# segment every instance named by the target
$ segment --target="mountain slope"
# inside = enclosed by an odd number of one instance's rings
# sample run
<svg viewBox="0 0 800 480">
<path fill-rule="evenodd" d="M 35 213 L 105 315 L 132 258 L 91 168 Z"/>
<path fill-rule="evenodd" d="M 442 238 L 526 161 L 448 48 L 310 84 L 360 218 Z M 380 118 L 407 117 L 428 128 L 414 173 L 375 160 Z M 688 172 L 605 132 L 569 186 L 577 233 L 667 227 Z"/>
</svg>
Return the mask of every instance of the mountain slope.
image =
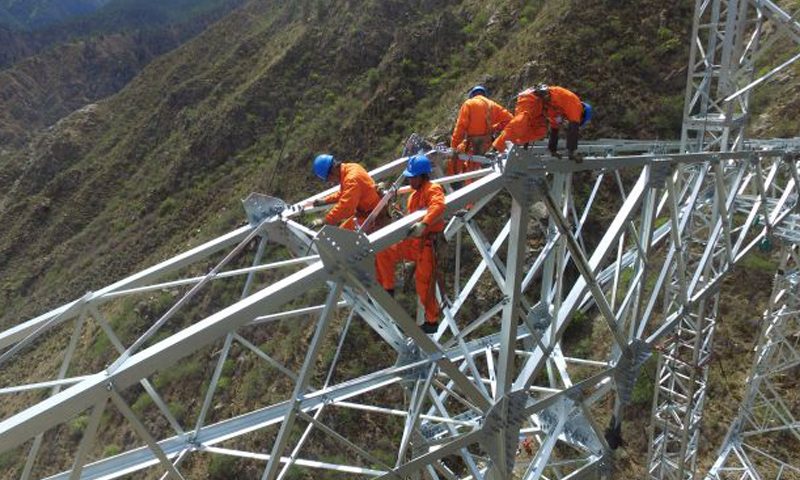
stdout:
<svg viewBox="0 0 800 480">
<path fill-rule="evenodd" d="M 675 135 L 680 110 L 664 100 L 682 93 L 682 80 L 668 76 L 684 62 L 684 47 L 659 50 L 665 40 L 628 25 L 640 16 L 623 4 L 606 12 L 617 19 L 598 41 L 593 30 L 569 29 L 605 6 L 603 2 L 581 2 L 580 10 L 558 2 L 543 2 L 540 9 L 521 10 L 516 1 L 493 4 L 440 0 L 436 2 L 381 1 L 345 2 L 252 2 L 183 47 L 154 62 L 116 97 L 67 119 L 35 142 L 25 154 L 8 157 L 0 191 L 8 192 L 0 202 L 0 220 L 12 226 L 0 235 L 0 270 L 6 272 L 0 292 L 2 315 L 19 309 L 21 297 L 37 299 L 35 305 L 26 302 L 26 312 L 121 275 L 155 255 L 155 246 L 183 243 L 192 236 L 187 233 L 208 224 L 213 230 L 241 219 L 236 199 L 255 189 L 295 199 L 308 178 L 308 158 L 323 149 L 370 165 L 392 153 L 402 138 L 415 129 L 445 136 L 464 93 L 473 82 L 484 81 L 505 101 L 524 85 L 541 80 L 572 86 L 598 105 L 598 119 L 586 135 Z M 661 18 L 680 27 L 673 37 L 685 38 L 689 5 L 666 7 L 652 1 L 653 25 Z M 609 65 L 602 56 L 623 44 L 625 38 L 639 49 Z M 634 121 L 643 111 L 665 116 L 668 127 Z M 157 213 L 161 204 L 170 199 L 181 206 L 179 212 Z M 270 173 L 278 161 L 285 181 L 270 184 Z M 589 40 L 601 46 L 600 55 L 590 56 L 582 47 Z M 74 263 L 76 252 L 87 253 L 79 269 Z M 658 52 L 644 60 L 635 56 L 639 51 Z M 55 290 L 42 288 L 58 277 Z M 618 75 L 619 66 L 625 66 L 632 74 Z M 648 86 L 644 70 L 657 85 Z M 340 14 L 327 16 L 332 7 Z"/>
<path fill-rule="evenodd" d="M 197 3 L 191 10 L 179 0 L 156 5 L 146 2 L 138 5 L 134 11 L 126 0 L 119 0 L 108 7 L 115 7 L 114 13 L 100 13 L 75 25 L 74 30 L 62 25 L 63 31 L 82 32 L 80 37 L 55 45 L 29 57 L 33 52 L 20 49 L 14 45 L 30 46 L 23 34 L 7 32 L 6 52 L 10 55 L 19 55 L 23 58 L 4 70 L 0 70 L 0 131 L 0 147 L 20 146 L 37 130 L 51 125 L 64 116 L 92 102 L 117 92 L 151 60 L 177 46 L 198 33 L 238 4 L 240 0 L 211 0 Z M 119 32 L 103 34 L 89 35 L 92 31 Z M 139 17 L 126 15 L 141 12 Z"/>
<path fill-rule="evenodd" d="M 0 24 L 13 27 L 37 29 L 52 24 L 62 22 L 71 17 L 83 15 L 93 12 L 111 0 L 1 0 L 0 5 Z"/>
<path fill-rule="evenodd" d="M 692 2 L 574 0 L 500 1 L 458 0 L 412 1 L 388 0 L 254 0 L 237 10 L 192 40 L 151 63 L 118 94 L 72 114 L 35 138 L 23 152 L 0 151 L 0 240 L 0 323 L 7 325 L 43 311 L 225 231 L 243 220 L 239 199 L 254 190 L 293 200 L 300 198 L 313 178 L 309 170 L 311 156 L 324 150 L 372 166 L 395 155 L 401 140 L 414 130 L 436 139 L 446 139 L 464 93 L 477 81 L 488 85 L 497 99 L 511 106 L 516 91 L 541 81 L 572 87 L 596 106 L 597 116 L 584 135 L 672 139 L 679 133 Z M 636 464 L 643 454 L 636 439 L 627 463 Z M 642 435 L 641 426 L 630 423 L 626 436 Z M 757 292 L 740 303 L 755 303 Z M 203 464 L 192 472 L 202 479 Z M 747 349 L 737 346 L 730 358 Z"/>
</svg>

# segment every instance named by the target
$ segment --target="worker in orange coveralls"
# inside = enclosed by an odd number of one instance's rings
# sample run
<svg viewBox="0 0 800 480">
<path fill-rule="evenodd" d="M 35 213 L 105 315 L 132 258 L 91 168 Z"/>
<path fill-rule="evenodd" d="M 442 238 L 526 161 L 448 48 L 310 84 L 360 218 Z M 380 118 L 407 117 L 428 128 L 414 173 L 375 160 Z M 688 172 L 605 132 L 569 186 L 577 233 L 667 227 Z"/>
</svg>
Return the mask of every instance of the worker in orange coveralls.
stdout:
<svg viewBox="0 0 800 480">
<path fill-rule="evenodd" d="M 472 171 L 480 168 L 480 163 L 476 162 L 459 160 L 456 155 L 461 152 L 471 155 L 483 155 L 491 148 L 494 134 L 501 131 L 512 117 L 509 111 L 502 106 L 488 98 L 487 88 L 478 84 L 469 91 L 468 98 L 461 106 L 451 139 L 451 146 L 454 156 L 447 164 L 447 175 L 453 175 Z"/>
<path fill-rule="evenodd" d="M 550 132 L 548 148 L 553 156 L 561 158 L 557 150 L 558 144 L 559 127 L 563 124 L 567 129 L 566 141 L 567 145 L 568 158 L 577 162 L 581 162 L 583 158 L 576 153 L 578 144 L 579 128 L 586 124 L 591 118 L 593 113 L 591 105 L 582 101 L 575 93 L 563 87 L 540 84 L 533 89 L 534 95 L 542 99 L 544 112 L 549 122 Z"/>
<path fill-rule="evenodd" d="M 445 193 L 441 185 L 430 181 L 431 163 L 427 156 L 419 154 L 409 158 L 407 167 L 403 173 L 413 190 L 407 201 L 407 214 L 427 209 L 426 213 L 418 222 L 411 226 L 408 233 L 410 237 L 378 253 L 376 259 L 377 279 L 386 291 L 393 295 L 395 284 L 395 268 L 398 262 L 405 260 L 415 262 L 415 284 L 417 293 L 425 311 L 425 322 L 421 328 L 426 334 L 432 334 L 437 332 L 440 309 L 436 297 L 437 272 L 436 243 L 441 240 L 441 233 L 444 229 L 443 215 L 445 210 Z"/>
<path fill-rule="evenodd" d="M 317 156 L 314 161 L 313 170 L 317 177 L 332 184 L 339 184 L 340 190 L 324 198 L 315 200 L 305 205 L 318 207 L 331 204 L 335 204 L 323 218 L 314 220 L 310 225 L 314 228 L 319 228 L 325 224 L 337 226 L 345 229 L 354 230 L 362 225 L 372 211 L 380 203 L 380 198 L 373 180 L 362 166 L 356 163 L 343 163 L 336 161 L 332 155 L 324 154 Z"/>
<path fill-rule="evenodd" d="M 493 148 L 500 152 L 505 152 L 506 142 L 509 141 L 516 145 L 525 145 L 542 139 L 547 133 L 547 126 L 545 118 L 543 100 L 538 96 L 534 95 L 533 89 L 528 89 L 518 94 L 514 115 L 493 143 Z"/>
</svg>

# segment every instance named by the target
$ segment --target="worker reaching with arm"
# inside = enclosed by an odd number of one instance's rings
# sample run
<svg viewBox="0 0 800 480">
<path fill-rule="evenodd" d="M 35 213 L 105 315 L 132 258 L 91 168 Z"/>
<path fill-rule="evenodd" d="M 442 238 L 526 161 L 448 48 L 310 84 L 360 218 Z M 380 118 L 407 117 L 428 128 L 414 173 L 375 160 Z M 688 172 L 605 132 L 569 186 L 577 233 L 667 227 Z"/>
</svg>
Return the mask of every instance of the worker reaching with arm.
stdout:
<svg viewBox="0 0 800 480">
<path fill-rule="evenodd" d="M 468 98 L 462 105 L 452 134 L 451 145 L 454 155 L 447 165 L 447 175 L 453 175 L 478 169 L 481 165 L 477 162 L 459 160 L 456 155 L 461 152 L 471 155 L 483 155 L 491 148 L 494 134 L 502 130 L 512 117 L 509 111 L 499 104 L 488 98 L 488 91 L 484 86 L 478 85 L 469 90 Z"/>
<path fill-rule="evenodd" d="M 494 142 L 492 147 L 499 152 L 504 152 L 506 148 L 506 141 L 516 145 L 526 145 L 544 138 L 547 133 L 547 128 L 542 99 L 534 94 L 533 89 L 528 89 L 518 94 L 514 115 Z"/>
<path fill-rule="evenodd" d="M 335 204 L 322 219 L 317 219 L 312 222 L 312 227 L 319 228 L 325 224 L 332 225 L 351 230 L 358 228 L 367 218 L 380 201 L 380 197 L 377 191 L 374 181 L 363 167 L 356 163 L 342 163 L 336 160 L 332 155 L 324 154 L 316 156 L 313 165 L 313 171 L 318 178 L 331 184 L 340 186 L 339 191 L 323 198 L 308 202 L 304 205 L 316 207 Z"/>
<path fill-rule="evenodd" d="M 413 190 L 407 201 L 407 214 L 422 210 L 427 210 L 424 216 L 409 228 L 408 238 L 378 253 L 376 257 L 376 266 L 378 282 L 393 296 L 395 285 L 395 267 L 399 261 L 413 261 L 415 265 L 415 280 L 416 292 L 425 311 L 425 322 L 421 327 L 425 333 L 432 334 L 437 332 L 440 311 L 439 304 L 436 298 L 437 260 L 435 256 L 437 242 L 443 241 L 442 234 L 444 227 L 443 216 L 445 209 L 445 194 L 441 185 L 430 181 L 431 163 L 427 156 L 419 154 L 410 158 L 403 174 Z"/>
<path fill-rule="evenodd" d="M 550 132 L 548 148 L 552 155 L 558 158 L 562 157 L 557 150 L 558 145 L 559 127 L 563 124 L 567 129 L 566 141 L 567 145 L 568 159 L 581 163 L 582 159 L 576 152 L 578 144 L 579 128 L 583 126 L 591 119 L 593 111 L 591 105 L 582 101 L 575 93 L 563 87 L 540 84 L 534 88 L 534 95 L 542 99 L 545 114 L 549 122 Z"/>
</svg>

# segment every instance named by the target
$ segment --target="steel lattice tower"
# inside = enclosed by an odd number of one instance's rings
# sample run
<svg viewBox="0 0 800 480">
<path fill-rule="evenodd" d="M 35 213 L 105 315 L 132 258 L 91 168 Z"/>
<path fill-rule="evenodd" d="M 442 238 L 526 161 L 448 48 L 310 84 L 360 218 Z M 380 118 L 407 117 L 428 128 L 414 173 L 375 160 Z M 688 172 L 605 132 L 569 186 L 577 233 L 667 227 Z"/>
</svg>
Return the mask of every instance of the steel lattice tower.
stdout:
<svg viewBox="0 0 800 480">
<path fill-rule="evenodd" d="M 318 232 L 303 226 L 303 204 L 333 191 L 320 192 L 293 205 L 265 195 L 251 195 L 244 203 L 248 224 L 0 333 L 0 366 L 4 378 L 26 379 L 0 385 L 0 395 L 16 399 L 0 423 L 0 452 L 15 450 L 26 459 L 21 478 L 78 479 L 116 478 L 151 469 L 178 480 L 194 458 L 215 454 L 257 464 L 265 479 L 286 478 L 292 468 L 369 478 L 578 479 L 613 478 L 613 448 L 640 369 L 654 350 L 662 354 L 656 401 L 649 471 L 654 478 L 689 478 L 695 468 L 697 436 L 719 286 L 736 263 L 763 242 L 797 222 L 800 141 L 746 141 L 743 134 L 749 86 L 738 88 L 751 73 L 761 25 L 768 20 L 791 32 L 793 23 L 773 5 L 757 1 L 756 17 L 743 15 L 748 3 L 698 2 L 698 16 L 717 15 L 713 33 L 699 33 L 706 23 L 697 22 L 694 36 L 714 44 L 713 58 L 739 73 L 711 70 L 699 76 L 697 65 L 712 65 L 693 56 L 683 142 L 597 141 L 582 144 L 583 164 L 553 158 L 542 148 L 512 148 L 506 156 L 479 159 L 481 170 L 446 178 L 440 168 L 450 153 L 438 148 L 427 152 L 437 165 L 437 181 L 446 186 L 447 258 L 444 281 L 436 286 L 444 317 L 438 333 L 427 337 L 418 326 L 407 298 L 393 298 L 375 282 L 374 254 L 404 238 L 421 211 L 399 219 L 369 235 L 327 227 Z M 240 358 L 260 364 L 271 371 L 269 391 L 243 410 L 223 416 L 215 412 L 226 387 L 226 370 Z M 201 392 L 176 391 L 162 382 L 165 374 L 189 359 L 207 361 L 213 362 Z M 351 342 L 354 329 L 367 330 L 385 358 L 354 372 L 340 367 L 362 347 Z M 99 444 L 112 413 L 140 443 L 136 448 L 110 454 Z M 400 427 L 379 430 L 387 437 L 381 446 L 347 437 L 335 423 L 343 415 L 367 429 L 396 419 Z M 309 336 L 293 344 L 294 357 L 283 356 L 269 341 L 294 324 L 305 326 Z M 77 355 L 89 336 L 97 341 L 109 363 L 98 370 Z M 408 160 L 400 157 L 369 173 L 377 180 L 394 179 Z M 55 440 L 74 453 L 69 459 L 43 460 L 42 446 Z M 154 294 L 168 300 L 156 314 L 148 316 L 132 304 Z M 41 360 L 34 345 L 59 346 L 62 356 Z M 64 436 L 66 425 L 78 417 L 80 428 Z M 121 319 L 145 326 L 130 333 Z M 218 294 L 222 288 L 242 292 L 237 298 Z M 602 192 L 614 192 L 609 204 L 601 205 Z M 574 179 L 580 173 L 591 175 L 591 184 Z M 175 404 L 190 410 L 178 416 Z"/>
</svg>

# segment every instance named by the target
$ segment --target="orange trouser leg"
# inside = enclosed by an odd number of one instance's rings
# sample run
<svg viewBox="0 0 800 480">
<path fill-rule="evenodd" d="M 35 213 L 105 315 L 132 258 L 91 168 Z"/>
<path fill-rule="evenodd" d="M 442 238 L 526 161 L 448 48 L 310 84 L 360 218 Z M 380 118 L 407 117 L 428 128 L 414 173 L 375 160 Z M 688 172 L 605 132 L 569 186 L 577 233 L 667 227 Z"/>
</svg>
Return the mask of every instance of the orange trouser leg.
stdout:
<svg viewBox="0 0 800 480">
<path fill-rule="evenodd" d="M 425 311 L 425 315 L 427 323 L 434 323 L 438 322 L 439 316 L 439 305 L 436 299 L 434 262 L 432 242 L 426 240 L 424 246 L 422 246 L 416 261 L 415 279 L 416 289 L 417 293 Z"/>
<path fill-rule="evenodd" d="M 376 255 L 376 267 L 377 279 L 384 289 L 390 290 L 395 288 L 395 270 L 397 263 L 403 260 L 415 261 L 419 255 L 420 248 L 418 239 L 406 239 L 380 252 Z"/>
<path fill-rule="evenodd" d="M 439 316 L 439 307 L 435 293 L 435 279 L 433 249 L 430 241 L 425 241 L 424 246 L 421 239 L 406 239 L 376 254 L 376 268 L 378 281 L 384 289 L 391 290 L 395 288 L 395 268 L 398 262 L 403 260 L 415 262 L 415 285 L 417 294 L 425 310 L 426 321 L 430 323 L 437 323 Z"/>
</svg>

